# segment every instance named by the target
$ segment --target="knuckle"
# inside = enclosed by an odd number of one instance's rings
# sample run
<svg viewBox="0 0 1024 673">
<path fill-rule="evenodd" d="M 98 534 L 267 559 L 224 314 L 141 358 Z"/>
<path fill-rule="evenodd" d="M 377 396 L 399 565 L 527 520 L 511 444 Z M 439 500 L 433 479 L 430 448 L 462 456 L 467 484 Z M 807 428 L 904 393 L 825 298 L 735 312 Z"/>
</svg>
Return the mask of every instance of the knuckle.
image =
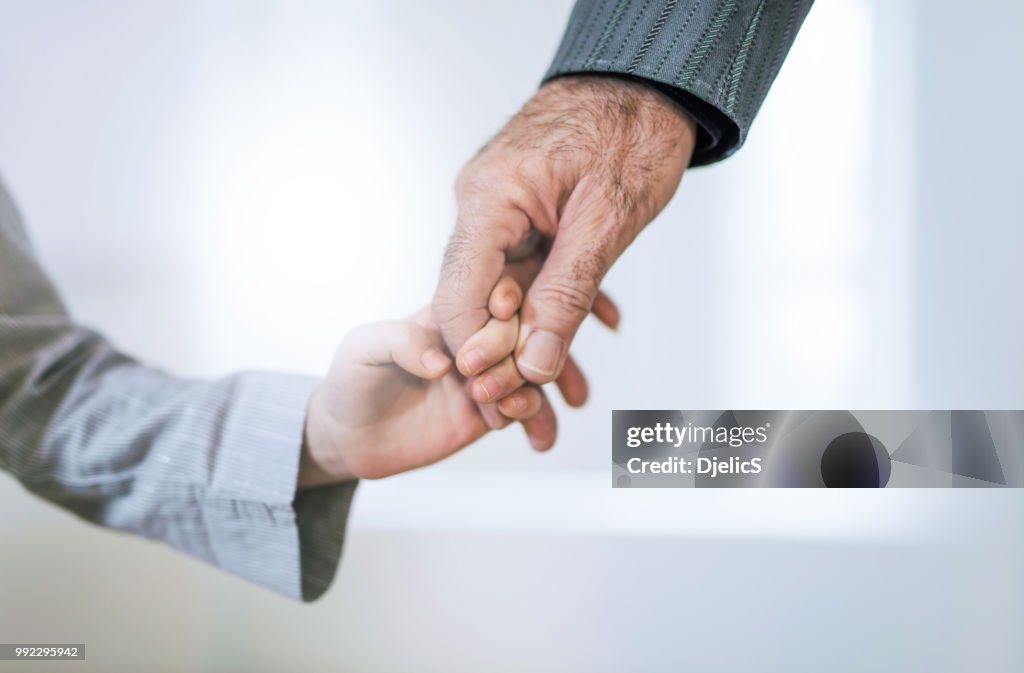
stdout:
<svg viewBox="0 0 1024 673">
<path fill-rule="evenodd" d="M 564 278 L 559 278 L 535 289 L 533 298 L 535 302 L 552 307 L 561 313 L 567 314 L 579 318 L 585 317 L 591 309 L 594 294 L 589 287 L 581 286 L 581 282 L 574 282 Z"/>
<path fill-rule="evenodd" d="M 435 303 L 434 319 L 442 333 L 455 328 L 462 328 L 471 329 L 474 333 L 485 327 L 489 314 L 486 308 L 467 308 L 464 303 L 452 301 L 445 301 L 439 306 Z"/>
<path fill-rule="evenodd" d="M 491 162 L 473 161 L 466 165 L 458 174 L 455 182 L 456 196 L 460 202 L 489 194 L 510 182 L 512 177 L 507 169 L 501 164 L 495 164 Z"/>
<path fill-rule="evenodd" d="M 465 309 L 463 305 L 451 298 L 438 296 L 433 300 L 431 312 L 434 322 L 442 331 L 461 319 Z"/>
<path fill-rule="evenodd" d="M 456 179 L 456 198 L 461 210 L 472 211 L 479 211 L 497 207 L 506 208 L 529 202 L 534 195 L 542 191 L 541 185 L 547 181 L 546 172 L 533 155 L 505 154 L 499 159 L 484 162 L 472 162 L 462 169 Z"/>
<path fill-rule="evenodd" d="M 479 308 L 467 307 L 464 302 L 446 300 L 439 303 L 435 301 L 433 308 L 433 318 L 436 326 L 448 346 L 455 352 L 474 334 L 484 327 L 489 317 L 489 313 L 486 307 Z"/>
<path fill-rule="evenodd" d="M 417 343 L 421 338 L 422 334 L 421 327 L 409 321 L 404 321 L 396 324 L 395 336 L 398 340 L 397 345 L 405 345 Z"/>
</svg>

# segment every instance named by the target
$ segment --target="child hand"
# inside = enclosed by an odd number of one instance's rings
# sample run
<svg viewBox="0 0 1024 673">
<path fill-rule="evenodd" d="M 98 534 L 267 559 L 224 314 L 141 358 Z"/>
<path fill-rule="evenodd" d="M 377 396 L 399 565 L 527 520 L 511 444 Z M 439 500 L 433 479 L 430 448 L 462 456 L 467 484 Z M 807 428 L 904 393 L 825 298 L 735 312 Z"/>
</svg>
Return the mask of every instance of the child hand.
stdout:
<svg viewBox="0 0 1024 673">
<path fill-rule="evenodd" d="M 484 418 L 493 429 L 506 426 L 513 417 L 507 412 L 509 396 L 522 389 L 536 387 L 523 379 L 515 358 L 527 336 L 520 332 L 518 309 L 524 300 L 518 283 L 507 276 L 501 279 L 490 295 L 488 310 L 492 316 L 482 329 L 467 339 L 456 355 L 456 364 L 459 371 L 469 379 L 468 392 L 480 406 Z M 566 355 L 564 367 L 554 380 L 565 400 L 572 407 L 582 406 L 588 398 L 588 385 L 585 377 L 572 355 Z M 541 390 L 542 412 L 538 416 L 523 423 L 532 445 L 539 450 L 545 450 L 553 444 L 557 430 L 553 412 L 547 399 Z M 600 322 L 613 329 L 617 328 L 619 321 L 619 309 L 608 296 L 599 291 L 591 310 Z"/>
<path fill-rule="evenodd" d="M 307 416 L 306 439 L 300 471 L 300 486 L 323 484 L 353 478 L 378 478 L 434 463 L 479 439 L 490 429 L 466 391 L 466 383 L 451 367 L 451 359 L 443 353 L 440 333 L 430 320 L 426 309 L 410 320 L 377 323 L 358 327 L 348 334 L 340 345 L 327 376 L 311 398 Z M 515 420 L 533 419 L 542 409 L 541 391 L 535 387 L 526 387 L 505 395 L 500 407 L 503 414 Z M 512 349 L 518 329 L 518 322 L 488 325 L 474 343 L 491 354 L 496 347 Z M 511 301 L 512 313 L 518 310 L 522 292 L 509 293 L 512 281 L 502 281 L 491 294 L 498 303 Z"/>
</svg>

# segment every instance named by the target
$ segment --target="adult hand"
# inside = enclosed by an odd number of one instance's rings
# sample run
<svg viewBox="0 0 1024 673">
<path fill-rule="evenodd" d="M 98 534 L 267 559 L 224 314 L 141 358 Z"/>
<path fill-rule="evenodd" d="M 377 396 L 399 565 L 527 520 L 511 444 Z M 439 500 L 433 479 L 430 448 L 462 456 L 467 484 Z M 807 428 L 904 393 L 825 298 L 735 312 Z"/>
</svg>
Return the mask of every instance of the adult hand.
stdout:
<svg viewBox="0 0 1024 673">
<path fill-rule="evenodd" d="M 505 126 L 498 135 L 465 165 L 457 180 L 458 219 L 448 247 L 433 304 L 434 317 L 452 353 L 489 319 L 488 297 L 506 268 L 529 288 L 520 316 L 520 336 L 513 362 L 457 362 L 464 376 L 490 372 L 501 384 L 495 400 L 516 390 L 525 380 L 539 385 L 559 378 L 566 366 L 569 347 L 581 322 L 593 308 L 600 313 L 599 286 L 610 265 L 671 199 L 691 158 L 696 138 L 696 124 L 681 108 L 649 86 L 622 78 L 589 75 L 561 77 L 544 85 Z M 527 265 L 529 272 L 515 274 L 520 258 L 537 259 L 542 263 Z"/>
</svg>

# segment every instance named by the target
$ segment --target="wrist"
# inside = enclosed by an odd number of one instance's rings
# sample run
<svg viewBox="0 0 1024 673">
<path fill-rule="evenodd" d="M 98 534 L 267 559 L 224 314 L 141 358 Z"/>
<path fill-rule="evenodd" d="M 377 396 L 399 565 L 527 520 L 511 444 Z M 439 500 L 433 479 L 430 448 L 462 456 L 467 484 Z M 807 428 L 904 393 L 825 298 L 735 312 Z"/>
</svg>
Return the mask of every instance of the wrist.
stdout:
<svg viewBox="0 0 1024 673">
<path fill-rule="evenodd" d="M 322 384 L 311 395 L 307 408 L 306 420 L 300 457 L 298 487 L 307 488 L 352 480 L 356 477 L 348 469 L 338 442 L 341 433 L 331 429 L 330 421 L 324 410 Z"/>
<path fill-rule="evenodd" d="M 692 115 L 664 92 L 649 82 L 613 73 L 584 73 L 559 76 L 543 84 L 539 91 L 557 98 L 590 104 L 590 109 L 603 109 L 606 116 L 623 118 L 656 125 L 661 133 L 673 138 L 684 147 L 688 159 L 696 142 L 698 124 Z"/>
</svg>

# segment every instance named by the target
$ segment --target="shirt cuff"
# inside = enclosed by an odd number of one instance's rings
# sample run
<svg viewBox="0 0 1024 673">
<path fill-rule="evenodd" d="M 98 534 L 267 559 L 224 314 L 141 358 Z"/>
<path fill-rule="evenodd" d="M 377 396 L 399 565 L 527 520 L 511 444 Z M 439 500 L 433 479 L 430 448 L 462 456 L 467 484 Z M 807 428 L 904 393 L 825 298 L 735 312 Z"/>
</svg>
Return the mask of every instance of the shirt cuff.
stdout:
<svg viewBox="0 0 1024 673">
<path fill-rule="evenodd" d="M 744 142 L 750 126 L 799 29 L 813 0 L 711 0 L 701 1 L 652 0 L 641 3 L 618 0 L 580 0 L 576 3 L 560 47 L 543 81 L 571 74 L 600 74 L 631 78 L 648 84 L 670 97 L 693 117 L 698 125 L 698 141 L 690 164 L 696 166 L 720 160 L 735 152 Z"/>
<path fill-rule="evenodd" d="M 244 373 L 235 378 L 231 405 L 222 423 L 211 484 L 201 510 L 215 564 L 227 571 L 297 600 L 312 601 L 324 593 L 332 581 L 341 553 L 347 515 L 357 482 L 353 481 L 297 492 L 298 472 L 308 401 L 319 380 L 310 377 L 262 373 Z"/>
</svg>

